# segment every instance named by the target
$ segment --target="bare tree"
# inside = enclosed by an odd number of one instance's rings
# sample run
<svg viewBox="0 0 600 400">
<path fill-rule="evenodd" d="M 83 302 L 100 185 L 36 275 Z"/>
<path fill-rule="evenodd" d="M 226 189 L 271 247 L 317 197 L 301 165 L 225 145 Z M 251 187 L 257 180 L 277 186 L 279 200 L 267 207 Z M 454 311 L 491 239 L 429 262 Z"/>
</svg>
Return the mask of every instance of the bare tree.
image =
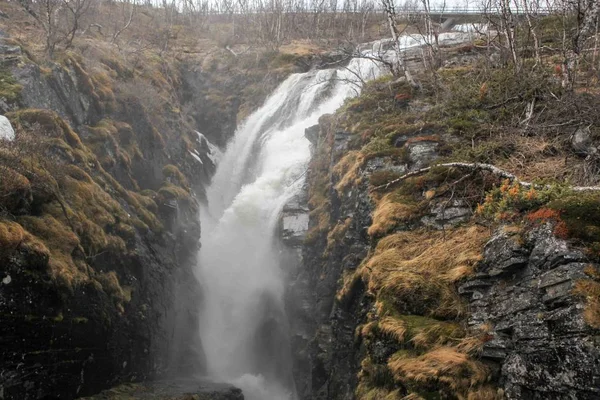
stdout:
<svg viewBox="0 0 600 400">
<path fill-rule="evenodd" d="M 136 13 L 137 7 L 137 0 L 122 0 L 122 10 L 126 19 L 123 25 L 117 28 L 116 26 L 111 40 L 111 44 L 114 44 L 122 33 L 130 27 L 134 19 Z"/>
<path fill-rule="evenodd" d="M 62 43 L 66 48 L 71 47 L 74 39 L 81 25 L 82 17 L 87 13 L 93 0 L 18 0 L 20 5 L 34 18 L 43 29 L 45 34 L 45 43 L 46 51 L 49 57 L 53 58 L 57 46 Z"/>
<path fill-rule="evenodd" d="M 399 76 L 403 74 L 406 78 L 408 83 L 415 88 L 420 88 L 421 86 L 414 78 L 408 68 L 404 59 L 404 55 L 400 46 L 398 29 L 397 29 L 395 17 L 395 8 L 393 0 L 381 0 L 381 1 L 388 23 L 392 37 L 397 58 L 393 71 L 392 71 L 395 76 Z"/>
</svg>

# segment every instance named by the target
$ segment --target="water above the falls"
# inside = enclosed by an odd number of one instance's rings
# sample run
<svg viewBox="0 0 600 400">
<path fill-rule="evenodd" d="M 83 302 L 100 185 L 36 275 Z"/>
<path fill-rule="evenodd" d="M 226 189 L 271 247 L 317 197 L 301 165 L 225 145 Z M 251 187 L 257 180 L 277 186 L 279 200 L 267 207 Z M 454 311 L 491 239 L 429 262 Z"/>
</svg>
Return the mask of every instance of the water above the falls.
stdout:
<svg viewBox="0 0 600 400">
<path fill-rule="evenodd" d="M 228 381 L 242 388 L 248 400 L 286 400 L 296 398 L 292 376 L 288 327 L 284 307 L 284 284 L 278 258 L 277 241 L 274 236 L 279 214 L 283 206 L 301 187 L 310 156 L 309 142 L 304 136 L 305 128 L 316 124 L 321 115 L 334 112 L 346 98 L 357 94 L 359 81 L 354 74 L 345 69 L 333 70 L 321 70 L 292 75 L 280 85 L 260 109 L 253 113 L 237 132 L 224 153 L 207 194 L 208 206 L 202 210 L 203 238 L 197 274 L 204 291 L 204 302 L 201 317 L 200 332 L 210 374 L 216 379 Z M 363 76 L 364 80 L 374 78 L 382 73 L 379 66 L 368 60 L 356 59 L 347 67 Z"/>
</svg>

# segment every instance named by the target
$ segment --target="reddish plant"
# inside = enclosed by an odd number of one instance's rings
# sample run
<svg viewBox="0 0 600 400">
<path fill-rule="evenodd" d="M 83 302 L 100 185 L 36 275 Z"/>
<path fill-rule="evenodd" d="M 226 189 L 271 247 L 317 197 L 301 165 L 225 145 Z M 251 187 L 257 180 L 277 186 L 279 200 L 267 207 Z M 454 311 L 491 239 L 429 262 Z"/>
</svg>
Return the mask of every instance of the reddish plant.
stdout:
<svg viewBox="0 0 600 400">
<path fill-rule="evenodd" d="M 547 208 L 541 208 L 536 211 L 529 213 L 526 217 L 528 221 L 532 223 L 537 224 L 548 222 L 556 223 L 556 222 L 560 221 L 560 213 L 555 210 Z"/>
<path fill-rule="evenodd" d="M 410 100 L 411 96 L 410 94 L 404 93 L 399 93 L 395 95 L 394 99 L 399 102 L 405 102 L 409 100 Z"/>
<path fill-rule="evenodd" d="M 556 237 L 563 239 L 567 239 L 569 236 L 569 230 L 567 224 L 563 221 L 559 221 L 555 226 L 553 232 Z"/>
<path fill-rule="evenodd" d="M 559 211 L 547 208 L 540 208 L 539 210 L 529 213 L 525 218 L 531 223 L 537 225 L 549 222 L 553 224 L 554 226 L 553 232 L 555 236 L 559 238 L 566 239 L 569 237 L 569 229 L 566 223 L 561 219 Z"/>
</svg>

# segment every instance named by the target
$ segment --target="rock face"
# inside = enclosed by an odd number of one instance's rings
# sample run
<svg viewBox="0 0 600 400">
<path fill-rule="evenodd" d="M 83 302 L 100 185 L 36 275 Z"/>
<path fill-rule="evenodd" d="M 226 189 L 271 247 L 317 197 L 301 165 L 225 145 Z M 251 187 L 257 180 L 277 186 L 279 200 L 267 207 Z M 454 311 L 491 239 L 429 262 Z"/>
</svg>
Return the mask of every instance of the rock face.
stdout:
<svg viewBox="0 0 600 400">
<path fill-rule="evenodd" d="M 597 340 L 598 331 L 587 325 L 583 318 L 584 300 L 573 293 L 575 283 L 587 277 L 583 270 L 590 264 L 585 254 L 566 241 L 553 236 L 551 227 L 544 225 L 523 232 L 501 227 L 483 249 L 483 258 L 474 275 L 456 287 L 469 305 L 467 320 L 470 327 L 489 326 L 489 339 L 485 344 L 479 359 L 490 367 L 493 384 L 506 399 L 600 399 L 600 347 Z M 404 174 L 426 165 L 437 157 L 438 142 L 425 140 L 411 142 L 408 136 L 395 145 L 404 146 L 410 156 L 401 164 L 386 156 L 370 159 L 360 170 L 356 185 L 341 191 L 334 188 L 341 180 L 334 172 L 328 181 L 327 200 L 331 204 L 327 232 L 315 238 L 310 233 L 320 222 L 315 209 L 311 210 L 308 231 L 303 247 L 294 239 L 286 242 L 297 251 L 296 266 L 290 278 L 288 311 L 292 325 L 294 371 L 299 399 L 355 399 L 361 362 L 365 356 L 365 349 L 354 333 L 375 307 L 363 283 L 359 281 L 342 303 L 336 297 L 345 275 L 353 272 L 367 256 L 372 246 L 372 238 L 366 233 L 372 221 L 373 207 L 366 178 L 377 172 Z M 319 126 L 307 129 L 307 136 L 313 144 L 313 167 L 331 170 L 348 151 L 351 136 L 344 132 L 336 132 L 329 120 L 322 119 Z M 433 198 L 419 218 L 397 229 L 408 230 L 426 227 L 436 230 L 457 226 L 472 218 L 474 206 L 458 199 L 442 200 Z M 400 349 L 392 340 L 375 343 L 371 356 L 384 360 Z M 284 238 L 301 236 L 296 229 Z M 325 146 L 331 146 L 324 157 L 319 153 Z M 318 182 L 310 177 L 315 171 L 309 170 L 309 182 Z M 422 196 L 429 199 L 429 191 Z M 293 209 L 304 209 L 294 204 Z"/>
<path fill-rule="evenodd" d="M 598 149 L 593 145 L 593 141 L 589 127 L 581 127 L 576 130 L 571 139 L 571 144 L 574 151 L 578 154 L 585 156 L 592 156 L 597 155 Z"/>
<path fill-rule="evenodd" d="M 291 247 L 300 247 L 304 241 L 309 225 L 309 211 L 307 205 L 307 189 L 305 186 L 301 192 L 287 202 L 282 211 L 280 222 L 280 236 L 285 244 Z"/>
<path fill-rule="evenodd" d="M 175 123 L 161 127 L 163 142 L 157 139 L 157 130 L 145 108 L 133 98 L 116 107 L 115 100 L 101 102 L 82 64 L 57 65 L 43 73 L 32 61 L 16 62 L 21 50 L 2 48 L 5 63 L 20 86 L 18 100 L 9 102 L 0 98 L 0 112 L 17 112 L 23 109 L 33 110 L 27 115 L 38 115 L 53 123 L 57 122 L 72 127 L 73 135 L 87 145 L 92 142 L 93 126 L 115 121 L 127 128 L 120 132 L 130 144 L 135 139 L 139 145 L 139 153 L 131 159 L 104 165 L 105 170 L 92 163 L 84 166 L 93 179 L 100 177 L 98 188 L 105 195 L 116 200 L 127 216 L 136 215 L 131 205 L 122 195 L 148 188 L 156 193 L 170 178 L 163 178 L 165 165 L 177 162 L 180 170 L 189 180 L 192 195 L 184 200 L 176 198 L 158 202 L 155 213 L 162 226 L 160 230 L 132 229 L 126 248 L 121 254 L 106 252 L 89 255 L 76 248 L 71 253 L 86 261 L 80 265 L 95 276 L 108 276 L 104 286 L 93 280 L 67 289 L 57 284 L 48 273 L 48 254 L 21 247 L 7 253 L 0 244 L 0 366 L 0 399 L 21 400 L 44 398 L 73 398 L 92 394 L 125 381 L 139 381 L 165 376 L 202 372 L 205 366 L 202 346 L 196 333 L 199 325 L 197 311 L 203 295 L 193 274 L 200 237 L 200 226 L 197 204 L 215 168 L 215 149 L 188 127 Z M 42 205 L 28 191 L 22 194 L 22 206 L 14 206 L 13 215 L 38 216 Z M 243 399 L 239 392 L 228 389 L 211 397 L 203 391 L 199 398 Z M 99 155 L 115 156 L 111 141 L 105 138 L 96 149 Z M 182 138 L 187 132 L 193 140 L 185 144 Z M 228 127 L 235 126 L 235 117 L 229 116 Z M 115 280 L 117 287 L 113 293 L 108 289 Z M 116 302 L 115 297 L 124 295 L 126 300 Z M 187 100 L 197 101 L 192 92 Z"/>
<path fill-rule="evenodd" d="M 128 399 L 153 400 L 244 400 L 241 390 L 225 384 L 219 384 L 207 381 L 187 378 L 185 379 L 179 379 L 140 384 L 125 384 L 90 397 L 83 398 L 89 400 L 113 400 Z"/>
<path fill-rule="evenodd" d="M 345 199 L 332 198 L 333 208 L 332 221 L 343 221 L 353 218 L 344 235 L 337 239 L 326 259 L 321 258 L 321 253 L 324 249 L 318 244 L 302 245 L 293 240 L 290 244 L 296 248 L 298 256 L 298 267 L 295 274 L 290 275 L 291 283 L 288 296 L 289 301 L 288 314 L 291 323 L 292 341 L 292 352 L 295 356 L 294 363 L 294 376 L 299 399 L 351 399 L 356 385 L 356 372 L 359 368 L 361 356 L 354 342 L 354 330 L 360 320 L 363 311 L 359 307 L 349 310 L 344 310 L 334 303 L 342 271 L 355 269 L 367 253 L 370 244 L 365 230 L 370 224 L 372 208 L 365 183 L 362 191 L 354 191 Z M 331 161 L 333 166 L 346 152 L 350 137 L 346 132 L 338 132 L 334 134 Z M 307 135 L 313 143 L 321 143 L 328 132 L 322 126 L 307 129 Z"/>
<path fill-rule="evenodd" d="M 460 286 L 459 291 L 469 299 L 470 309 L 469 324 L 475 326 L 487 323 L 492 325 L 492 339 L 485 344 L 481 356 L 498 369 L 499 381 L 507 399 L 595 399 L 600 397 L 600 352 L 596 337 L 597 332 L 585 324 L 583 317 L 581 300 L 572 294 L 576 281 L 587 278 L 584 270 L 589 263 L 583 253 L 573 249 L 563 240 L 554 237 L 549 226 L 542 226 L 528 233 L 523 243 L 519 235 L 500 229 L 487 244 L 484 251 L 484 259 L 476 275 Z"/>
</svg>

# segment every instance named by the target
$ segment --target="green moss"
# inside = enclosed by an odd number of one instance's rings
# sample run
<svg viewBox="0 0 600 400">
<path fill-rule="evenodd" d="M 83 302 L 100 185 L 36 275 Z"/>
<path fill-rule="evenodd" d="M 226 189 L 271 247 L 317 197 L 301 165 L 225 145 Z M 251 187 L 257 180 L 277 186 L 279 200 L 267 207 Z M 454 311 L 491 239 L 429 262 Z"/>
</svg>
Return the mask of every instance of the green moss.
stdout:
<svg viewBox="0 0 600 400">
<path fill-rule="evenodd" d="M 21 95 L 22 87 L 16 80 L 8 70 L 2 68 L 0 71 L 0 97 L 5 99 L 9 103 L 13 103 L 19 100 Z"/>
<path fill-rule="evenodd" d="M 548 203 L 549 208 L 559 211 L 561 220 L 565 222 L 567 227 L 569 236 L 580 240 L 590 245 L 597 247 L 600 243 L 600 194 L 595 192 L 584 192 L 558 198 Z"/>
<path fill-rule="evenodd" d="M 376 187 L 384 185 L 400 177 L 402 175 L 397 172 L 389 170 L 379 170 L 381 171 L 376 171 L 369 176 L 369 181 L 371 186 Z"/>
<path fill-rule="evenodd" d="M 191 196 L 188 191 L 178 186 L 171 184 L 167 184 L 159 189 L 158 194 L 164 197 L 169 200 L 171 199 L 182 200 L 187 199 Z"/>
<path fill-rule="evenodd" d="M 171 164 L 164 166 L 162 171 L 163 175 L 167 181 L 178 185 L 184 187 L 189 187 L 189 182 L 177 166 Z"/>
</svg>

